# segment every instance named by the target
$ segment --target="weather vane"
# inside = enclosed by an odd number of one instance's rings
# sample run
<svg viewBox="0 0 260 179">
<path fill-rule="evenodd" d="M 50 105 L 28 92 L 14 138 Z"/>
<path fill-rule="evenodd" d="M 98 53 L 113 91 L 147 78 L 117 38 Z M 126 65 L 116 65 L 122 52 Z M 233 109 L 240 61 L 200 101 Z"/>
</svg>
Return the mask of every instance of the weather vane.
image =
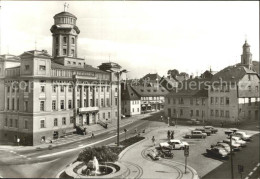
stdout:
<svg viewBox="0 0 260 179">
<path fill-rule="evenodd" d="M 68 10 L 69 6 L 70 5 L 65 2 L 64 5 L 64 12 L 66 12 Z"/>
</svg>

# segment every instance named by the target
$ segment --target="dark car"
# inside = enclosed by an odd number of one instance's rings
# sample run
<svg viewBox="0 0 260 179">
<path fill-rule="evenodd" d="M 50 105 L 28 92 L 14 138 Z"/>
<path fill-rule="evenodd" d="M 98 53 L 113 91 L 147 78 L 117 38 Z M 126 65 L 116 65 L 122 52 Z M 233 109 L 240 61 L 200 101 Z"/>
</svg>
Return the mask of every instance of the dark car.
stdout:
<svg viewBox="0 0 260 179">
<path fill-rule="evenodd" d="M 212 157 L 221 158 L 219 159 L 224 159 L 228 158 L 228 153 L 221 147 L 213 147 L 209 149 L 206 149 L 207 154 Z"/>
<path fill-rule="evenodd" d="M 212 126 L 205 126 L 204 129 L 209 130 L 210 130 L 212 134 L 214 134 L 218 132 L 218 129 L 217 129 Z"/>
<path fill-rule="evenodd" d="M 208 137 L 209 136 L 211 135 L 211 130 L 210 130 L 203 128 L 197 128 L 194 130 L 199 131 L 203 132 L 201 133 L 206 133 Z"/>
</svg>

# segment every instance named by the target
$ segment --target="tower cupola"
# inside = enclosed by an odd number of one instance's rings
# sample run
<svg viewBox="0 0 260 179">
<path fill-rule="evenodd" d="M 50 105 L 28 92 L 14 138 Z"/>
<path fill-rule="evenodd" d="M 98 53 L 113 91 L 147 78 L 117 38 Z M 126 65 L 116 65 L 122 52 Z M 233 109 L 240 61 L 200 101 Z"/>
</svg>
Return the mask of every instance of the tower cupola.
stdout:
<svg viewBox="0 0 260 179">
<path fill-rule="evenodd" d="M 74 15 L 66 11 L 67 6 L 65 3 L 64 7 L 64 11 L 59 13 L 54 16 L 54 24 L 51 28 L 50 31 L 52 32 L 53 40 L 52 54 L 54 58 L 57 57 L 77 57 L 77 45 L 78 35 L 80 32 L 79 28 L 76 25 L 77 17 Z"/>
<path fill-rule="evenodd" d="M 245 40 L 245 42 L 243 46 L 243 54 L 241 56 L 241 65 L 242 65 L 250 69 L 251 71 L 252 69 L 252 65 L 253 67 L 252 62 L 252 55 L 250 51 L 250 46 L 247 42 L 247 40 Z"/>
</svg>

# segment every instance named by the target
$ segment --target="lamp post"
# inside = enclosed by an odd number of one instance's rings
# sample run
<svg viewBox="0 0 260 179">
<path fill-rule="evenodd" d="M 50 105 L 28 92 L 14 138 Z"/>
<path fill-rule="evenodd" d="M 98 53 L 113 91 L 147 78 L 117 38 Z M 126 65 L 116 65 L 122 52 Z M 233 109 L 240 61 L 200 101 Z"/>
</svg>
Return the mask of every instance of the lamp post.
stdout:
<svg viewBox="0 0 260 179">
<path fill-rule="evenodd" d="M 231 164 L 230 162 L 231 166 L 231 179 L 234 179 L 233 166 L 233 158 L 232 143 L 232 139 L 233 133 L 231 132 L 227 132 L 229 133 L 225 133 L 230 137 L 230 145 L 229 143 L 230 147 L 230 158 Z"/>
<path fill-rule="evenodd" d="M 117 97 L 118 95 L 117 101 L 118 99 L 117 110 L 117 116 L 118 114 L 117 119 L 117 146 L 119 146 L 119 136 L 120 120 L 120 111 L 119 113 L 120 109 L 120 77 L 122 73 L 127 73 L 127 70 L 123 69 L 125 70 L 117 71 L 116 73 L 118 76 L 118 93 Z"/>
</svg>

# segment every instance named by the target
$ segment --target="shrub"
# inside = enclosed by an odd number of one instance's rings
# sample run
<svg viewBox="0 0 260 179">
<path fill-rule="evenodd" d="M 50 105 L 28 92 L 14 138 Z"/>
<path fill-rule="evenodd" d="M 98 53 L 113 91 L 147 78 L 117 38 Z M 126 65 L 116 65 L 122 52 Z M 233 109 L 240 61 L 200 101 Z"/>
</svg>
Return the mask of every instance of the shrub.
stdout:
<svg viewBox="0 0 260 179">
<path fill-rule="evenodd" d="M 91 160 L 93 160 L 94 156 L 95 156 L 100 163 L 107 162 L 113 162 L 117 161 L 118 157 L 117 153 L 116 153 L 108 147 L 104 146 L 100 147 L 92 148 L 91 147 L 85 148 L 79 155 L 77 160 L 80 161 L 84 162 L 86 165 Z"/>
</svg>

